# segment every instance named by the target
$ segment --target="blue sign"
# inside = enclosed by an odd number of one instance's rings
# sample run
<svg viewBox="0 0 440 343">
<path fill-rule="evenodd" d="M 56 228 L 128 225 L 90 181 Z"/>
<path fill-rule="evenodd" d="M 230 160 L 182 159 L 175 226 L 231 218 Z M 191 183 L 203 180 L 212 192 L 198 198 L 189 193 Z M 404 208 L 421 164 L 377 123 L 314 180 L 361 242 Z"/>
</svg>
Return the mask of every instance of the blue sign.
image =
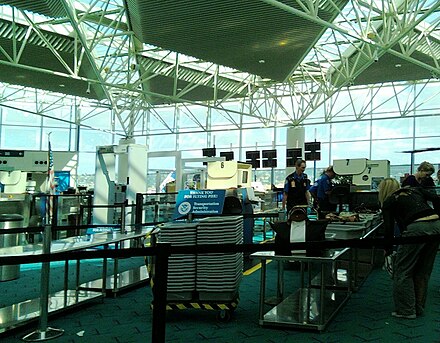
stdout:
<svg viewBox="0 0 440 343">
<path fill-rule="evenodd" d="M 173 219 L 177 219 L 189 215 L 187 214 L 204 215 L 215 215 L 222 214 L 226 190 L 183 190 L 178 193 L 176 201 L 176 205 L 173 216 Z"/>
</svg>

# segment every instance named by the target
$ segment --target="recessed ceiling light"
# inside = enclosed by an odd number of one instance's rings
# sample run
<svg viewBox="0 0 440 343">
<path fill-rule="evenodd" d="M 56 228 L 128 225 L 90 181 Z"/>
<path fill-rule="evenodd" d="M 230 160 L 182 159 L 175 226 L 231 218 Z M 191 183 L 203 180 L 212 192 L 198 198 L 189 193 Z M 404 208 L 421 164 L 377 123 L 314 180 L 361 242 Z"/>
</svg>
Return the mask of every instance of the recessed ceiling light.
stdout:
<svg viewBox="0 0 440 343">
<path fill-rule="evenodd" d="M 63 87 L 62 88 L 66 86 L 63 84 L 59 84 L 59 87 Z"/>
<path fill-rule="evenodd" d="M 261 64 L 265 63 L 265 60 L 263 59 L 259 60 L 258 62 Z"/>
<path fill-rule="evenodd" d="M 395 64 L 396 69 L 397 68 L 399 68 L 403 65 L 399 64 Z"/>
</svg>

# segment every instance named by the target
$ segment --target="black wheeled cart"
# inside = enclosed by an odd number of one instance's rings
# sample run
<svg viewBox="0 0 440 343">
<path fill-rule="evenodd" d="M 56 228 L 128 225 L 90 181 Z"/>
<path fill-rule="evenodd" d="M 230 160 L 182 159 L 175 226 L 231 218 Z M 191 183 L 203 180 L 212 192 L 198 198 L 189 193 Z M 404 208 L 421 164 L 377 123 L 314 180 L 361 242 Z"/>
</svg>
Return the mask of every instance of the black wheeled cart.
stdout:
<svg viewBox="0 0 440 343">
<path fill-rule="evenodd" d="M 167 280 L 167 310 L 201 309 L 218 311 L 217 318 L 222 321 L 228 321 L 237 307 L 239 299 L 239 285 L 242 279 L 243 267 L 243 253 L 209 253 L 200 255 L 190 254 L 172 254 L 169 258 Z M 151 242 L 153 246 L 160 242 L 169 242 L 173 246 L 188 246 L 200 244 L 221 244 L 228 243 L 241 244 L 243 239 L 243 221 L 241 216 L 206 217 L 196 222 L 172 222 L 159 225 Z M 148 264 L 151 277 L 151 286 L 154 287 L 155 275 L 160 272 L 157 268 L 153 257 Z"/>
</svg>

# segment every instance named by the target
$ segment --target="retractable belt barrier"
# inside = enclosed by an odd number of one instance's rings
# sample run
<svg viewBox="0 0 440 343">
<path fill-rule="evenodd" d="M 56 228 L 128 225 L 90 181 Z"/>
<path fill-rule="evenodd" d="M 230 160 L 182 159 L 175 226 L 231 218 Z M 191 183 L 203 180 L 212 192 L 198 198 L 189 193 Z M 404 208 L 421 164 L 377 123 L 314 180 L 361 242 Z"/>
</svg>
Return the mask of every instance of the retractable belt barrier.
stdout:
<svg viewBox="0 0 440 343">
<path fill-rule="evenodd" d="M 206 244 L 182 246 L 173 246 L 169 243 L 158 243 L 156 247 L 134 248 L 126 248 L 115 250 L 81 251 L 75 252 L 67 252 L 45 253 L 37 255 L 22 256 L 18 255 L 6 256 L 0 256 L 0 265 L 32 263 L 86 259 L 105 258 L 123 258 L 139 256 L 156 256 L 158 273 L 156 273 L 156 278 L 153 296 L 154 298 L 152 333 L 152 342 L 159 343 L 165 342 L 166 320 L 166 311 L 167 275 L 169 256 L 175 254 L 194 254 L 244 252 L 251 253 L 261 251 L 275 251 L 276 243 L 256 244 Z M 300 242 L 287 244 L 283 247 L 293 250 L 320 249 L 349 248 L 388 248 L 394 245 L 411 244 L 430 242 L 434 240 L 440 240 L 440 234 L 420 236 L 400 237 L 391 239 L 379 238 L 374 238 Z M 29 229 L 24 229 L 19 232 L 29 232 Z"/>
<path fill-rule="evenodd" d="M 160 246 L 154 247 L 132 248 L 123 248 L 116 250 L 81 251 L 73 252 L 58 252 L 49 254 L 27 255 L 0 256 L 0 265 L 15 264 L 62 261 L 73 259 L 118 258 L 123 258 L 141 256 L 152 256 L 157 255 L 160 251 Z M 336 240 L 297 242 L 283 245 L 283 247 L 293 250 L 316 249 L 355 248 L 387 248 L 394 245 L 426 243 L 435 240 L 440 240 L 440 234 L 430 235 L 404 237 L 398 237 L 387 240 L 383 238 L 350 239 Z M 264 251 L 274 251 L 277 246 L 275 243 L 256 244 L 204 244 L 181 246 L 170 246 L 170 255 L 179 254 L 231 253 L 243 252 L 250 253 Z M 29 232 L 27 229 L 16 232 Z M 7 233 L 13 233 L 12 229 Z"/>
</svg>

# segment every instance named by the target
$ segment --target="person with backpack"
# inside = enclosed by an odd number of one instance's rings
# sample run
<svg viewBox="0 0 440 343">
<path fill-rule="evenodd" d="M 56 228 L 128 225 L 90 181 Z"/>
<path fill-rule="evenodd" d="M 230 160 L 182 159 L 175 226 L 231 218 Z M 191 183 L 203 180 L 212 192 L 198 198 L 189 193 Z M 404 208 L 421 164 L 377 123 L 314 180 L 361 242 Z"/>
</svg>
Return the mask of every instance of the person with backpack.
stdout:
<svg viewBox="0 0 440 343">
<path fill-rule="evenodd" d="M 394 230 L 395 222 L 399 227 L 402 237 L 412 237 L 436 235 L 440 235 L 440 197 L 422 187 L 408 187 L 400 188 L 398 181 L 392 178 L 386 178 L 380 183 L 378 196 L 382 209 L 384 224 L 385 240 L 391 242 L 394 236 Z M 402 244 L 398 246 L 393 262 L 393 295 L 395 310 L 391 313 L 395 318 L 413 319 L 423 315 L 426 302 L 429 279 L 432 271 L 439 246 L 440 240 L 432 238 L 421 243 Z M 384 254 L 388 255 L 392 253 L 392 244 L 388 244 Z"/>
</svg>

